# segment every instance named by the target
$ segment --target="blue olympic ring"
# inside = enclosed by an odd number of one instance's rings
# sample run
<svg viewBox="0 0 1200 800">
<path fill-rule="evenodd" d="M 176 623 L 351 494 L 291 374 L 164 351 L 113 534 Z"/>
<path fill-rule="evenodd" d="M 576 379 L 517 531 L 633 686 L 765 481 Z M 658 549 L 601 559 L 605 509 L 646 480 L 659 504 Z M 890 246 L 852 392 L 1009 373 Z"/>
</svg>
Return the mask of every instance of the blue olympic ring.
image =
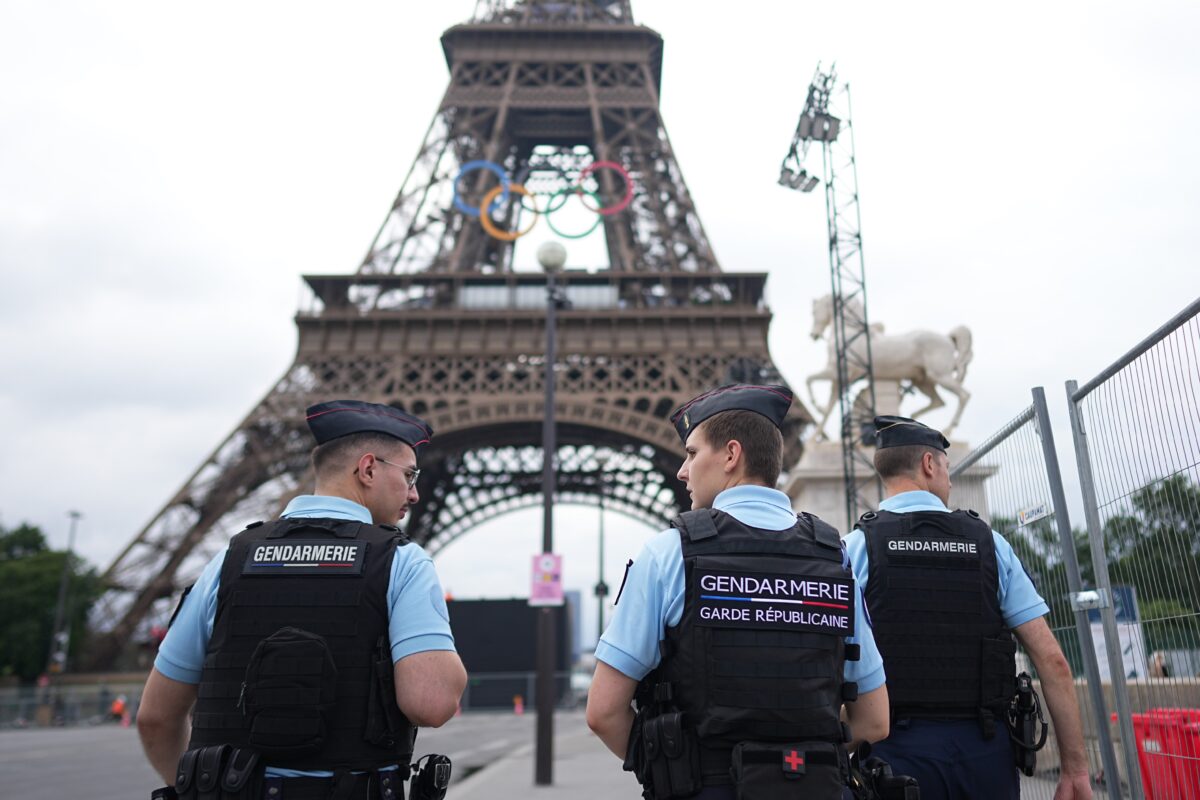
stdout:
<svg viewBox="0 0 1200 800">
<path fill-rule="evenodd" d="M 485 160 L 475 160 L 464 163 L 454 181 L 454 207 L 461 212 L 474 218 L 480 218 L 481 208 L 469 206 L 461 199 L 458 187 L 461 179 L 468 173 L 481 169 L 489 171 L 496 175 L 503 189 L 500 197 L 495 200 L 489 209 L 489 213 L 494 213 L 509 199 L 511 183 L 505 170 L 498 164 Z"/>
</svg>

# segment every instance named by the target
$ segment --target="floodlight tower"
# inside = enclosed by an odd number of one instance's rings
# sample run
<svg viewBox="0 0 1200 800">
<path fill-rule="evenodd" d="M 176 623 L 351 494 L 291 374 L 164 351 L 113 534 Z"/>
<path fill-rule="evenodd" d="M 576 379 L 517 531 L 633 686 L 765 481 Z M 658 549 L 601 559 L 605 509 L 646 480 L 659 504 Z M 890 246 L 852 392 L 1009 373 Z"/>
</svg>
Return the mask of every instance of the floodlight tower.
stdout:
<svg viewBox="0 0 1200 800">
<path fill-rule="evenodd" d="M 848 83 L 838 84 L 835 64 L 824 72 L 818 64 L 789 150 L 781 165 L 780 185 L 808 194 L 821 181 L 804 167 L 811 143 L 820 142 L 826 203 L 837 377 L 830 390 L 838 393 L 847 522 L 852 526 L 859 513 L 875 506 L 863 493 L 864 486 L 877 483 L 873 465 L 859 444 L 874 445 L 875 390 L 868 319 L 855 154 Z M 850 392 L 861 381 L 866 382 L 856 398 Z"/>
</svg>

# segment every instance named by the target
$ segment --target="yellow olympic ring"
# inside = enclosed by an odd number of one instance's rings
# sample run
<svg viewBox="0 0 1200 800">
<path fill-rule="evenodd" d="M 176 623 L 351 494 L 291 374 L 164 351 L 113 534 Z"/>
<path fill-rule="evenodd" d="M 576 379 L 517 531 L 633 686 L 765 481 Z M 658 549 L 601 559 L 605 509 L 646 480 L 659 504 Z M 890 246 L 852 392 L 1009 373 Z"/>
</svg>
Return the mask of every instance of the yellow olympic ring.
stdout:
<svg viewBox="0 0 1200 800">
<path fill-rule="evenodd" d="M 489 213 L 481 213 L 479 217 L 482 227 L 490 236 L 501 241 L 512 242 L 529 233 L 537 223 L 541 213 L 536 207 L 532 208 L 533 218 L 527 229 L 510 232 L 499 229 L 491 219 Z M 480 204 L 480 208 L 490 208 L 491 203 L 505 190 L 504 184 L 500 184 L 489 190 L 484 196 Z M 508 187 L 508 192 L 527 197 L 534 196 L 521 184 L 512 183 Z"/>
</svg>

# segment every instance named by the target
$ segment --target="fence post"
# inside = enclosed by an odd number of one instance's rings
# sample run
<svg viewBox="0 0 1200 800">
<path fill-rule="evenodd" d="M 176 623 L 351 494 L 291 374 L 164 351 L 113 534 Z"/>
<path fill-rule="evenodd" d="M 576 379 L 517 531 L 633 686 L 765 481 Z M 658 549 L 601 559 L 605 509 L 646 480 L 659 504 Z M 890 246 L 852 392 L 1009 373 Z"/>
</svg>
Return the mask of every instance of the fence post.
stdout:
<svg viewBox="0 0 1200 800">
<path fill-rule="evenodd" d="M 1062 551 L 1069 591 L 1073 596 L 1082 591 L 1082 581 L 1075 549 L 1075 545 L 1064 493 L 1044 388 L 1039 386 L 1032 389 L 1036 429 L 1040 438 Z M 1072 602 L 1077 632 L 1097 730 L 1099 753 L 1104 774 L 1119 783 L 1119 775 L 1109 728 L 1109 721 L 1092 633 L 1086 610 Z"/>
<path fill-rule="evenodd" d="M 1089 448 L 1077 399 L 1078 383 L 1071 379 L 1066 385 L 1071 428 L 1079 475 L 1096 584 L 1102 599 L 1100 609 L 1110 676 L 1121 734 L 1123 759 L 1133 800 L 1144 800 L 1140 769 L 1137 756 L 1138 744 L 1133 730 L 1131 711 L 1125 679 L 1119 639 L 1112 602 L 1111 585 L 1107 567 L 1103 533 L 1100 522 Z M 1119 783 L 1119 776 L 1114 776 Z"/>
</svg>

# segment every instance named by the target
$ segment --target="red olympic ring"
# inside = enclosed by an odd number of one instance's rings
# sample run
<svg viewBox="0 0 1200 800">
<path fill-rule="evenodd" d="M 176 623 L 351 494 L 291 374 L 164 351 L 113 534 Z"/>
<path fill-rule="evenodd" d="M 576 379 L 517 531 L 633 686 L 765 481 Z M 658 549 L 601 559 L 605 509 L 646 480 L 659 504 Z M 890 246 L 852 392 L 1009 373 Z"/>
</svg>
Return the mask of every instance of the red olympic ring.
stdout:
<svg viewBox="0 0 1200 800">
<path fill-rule="evenodd" d="M 629 206 L 633 198 L 633 183 L 627 171 L 618 163 L 611 161 L 598 161 L 590 164 L 581 171 L 576 192 L 580 194 L 582 199 L 583 192 L 582 181 L 596 170 L 603 168 L 611 169 L 617 172 L 625 182 L 626 192 L 622 200 L 616 206 L 600 208 L 592 208 L 584 202 L 584 206 L 594 212 L 604 216 L 613 215 L 622 211 Z"/>
</svg>

